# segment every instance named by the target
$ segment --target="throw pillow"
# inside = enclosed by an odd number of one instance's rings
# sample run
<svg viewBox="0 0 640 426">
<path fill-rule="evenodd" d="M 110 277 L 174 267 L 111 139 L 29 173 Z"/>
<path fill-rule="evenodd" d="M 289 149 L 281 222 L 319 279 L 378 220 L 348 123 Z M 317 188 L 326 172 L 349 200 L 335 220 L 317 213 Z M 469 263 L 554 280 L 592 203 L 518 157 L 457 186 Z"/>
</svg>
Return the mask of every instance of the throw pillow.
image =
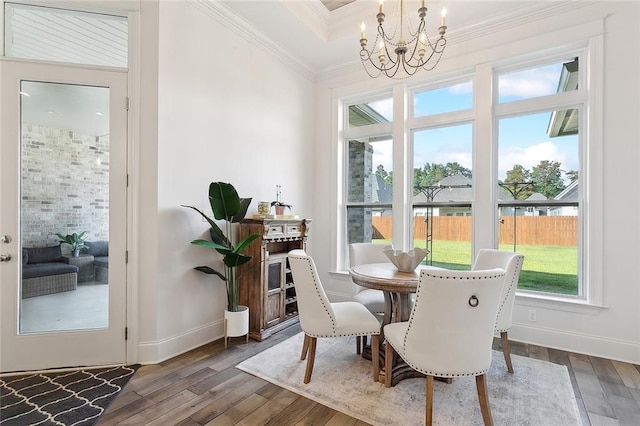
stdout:
<svg viewBox="0 0 640 426">
<path fill-rule="evenodd" d="M 85 242 L 86 248 L 86 254 L 92 255 L 96 257 L 103 256 L 108 256 L 108 241 L 100 241 L 90 242 Z"/>
<path fill-rule="evenodd" d="M 62 257 L 61 245 L 56 246 L 48 247 L 27 248 L 28 252 L 28 264 L 38 263 L 51 262 L 61 261 Z"/>
</svg>

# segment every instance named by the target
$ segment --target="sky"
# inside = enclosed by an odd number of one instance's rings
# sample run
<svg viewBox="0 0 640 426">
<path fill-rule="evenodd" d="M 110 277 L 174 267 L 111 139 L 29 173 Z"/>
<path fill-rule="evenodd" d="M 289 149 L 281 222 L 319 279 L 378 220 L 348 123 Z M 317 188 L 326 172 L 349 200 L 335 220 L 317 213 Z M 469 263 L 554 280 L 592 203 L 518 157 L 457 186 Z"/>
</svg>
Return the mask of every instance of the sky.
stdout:
<svg viewBox="0 0 640 426">
<path fill-rule="evenodd" d="M 542 160 L 559 161 L 563 171 L 578 170 L 579 159 L 578 152 L 578 135 L 550 138 L 546 133 L 551 113 L 549 112 L 510 118 L 504 118 L 499 121 L 498 135 L 499 151 L 499 179 L 505 179 L 507 171 L 512 169 L 515 164 L 519 164 L 530 170 Z M 457 162 L 467 168 L 472 169 L 472 124 L 466 124 L 437 129 L 417 131 L 414 137 L 414 167 L 421 167 L 425 162 L 440 163 Z M 499 79 L 499 102 L 506 102 L 542 96 L 556 93 L 562 64 L 558 63 L 552 65 L 501 75 Z M 466 83 L 417 94 L 414 99 L 415 116 L 422 116 L 472 108 L 472 82 Z M 392 141 L 374 143 L 374 167 L 381 163 L 387 171 L 392 170 Z M 391 99 L 369 103 L 369 105 L 388 119 L 392 118 L 392 106 Z"/>
</svg>

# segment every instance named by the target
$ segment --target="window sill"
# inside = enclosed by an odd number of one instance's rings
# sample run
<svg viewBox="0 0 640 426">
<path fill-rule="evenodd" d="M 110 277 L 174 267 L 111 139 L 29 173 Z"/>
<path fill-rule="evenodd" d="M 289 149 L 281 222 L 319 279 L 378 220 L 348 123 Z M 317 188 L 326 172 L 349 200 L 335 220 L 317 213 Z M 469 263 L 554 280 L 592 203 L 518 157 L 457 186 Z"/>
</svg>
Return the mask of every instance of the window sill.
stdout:
<svg viewBox="0 0 640 426">
<path fill-rule="evenodd" d="M 581 299 L 571 299 L 548 295 L 541 295 L 529 293 L 516 293 L 516 303 L 519 305 L 538 308 L 592 315 L 597 315 L 603 310 L 609 307 L 587 302 Z M 348 271 L 330 271 L 329 274 L 336 279 L 345 280 L 350 280 L 350 275 Z"/>
<path fill-rule="evenodd" d="M 539 295 L 527 293 L 516 293 L 516 302 L 518 305 L 569 312 L 593 315 L 598 315 L 602 310 L 607 309 L 607 306 L 594 304 L 580 299 L 570 299 L 545 295 Z"/>
</svg>

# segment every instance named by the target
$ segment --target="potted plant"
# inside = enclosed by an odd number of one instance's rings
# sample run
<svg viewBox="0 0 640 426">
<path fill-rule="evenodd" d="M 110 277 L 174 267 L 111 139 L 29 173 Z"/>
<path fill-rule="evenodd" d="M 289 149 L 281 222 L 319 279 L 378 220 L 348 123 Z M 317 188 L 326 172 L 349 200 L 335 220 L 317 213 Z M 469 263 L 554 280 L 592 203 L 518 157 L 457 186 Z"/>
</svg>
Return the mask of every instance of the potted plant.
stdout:
<svg viewBox="0 0 640 426">
<path fill-rule="evenodd" d="M 218 182 L 212 182 L 209 187 L 209 200 L 213 214 L 213 219 L 194 206 L 183 206 L 197 211 L 211 226 L 210 231 L 211 241 L 199 239 L 191 241 L 191 244 L 212 248 L 223 256 L 224 271 L 218 271 L 209 266 L 200 266 L 193 268 L 204 273 L 216 275 L 226 283 L 227 297 L 227 309 L 225 313 L 225 337 L 235 337 L 244 335 L 248 333 L 248 307 L 239 305 L 239 277 L 236 270 L 237 266 L 247 263 L 252 257 L 242 254 L 242 251 L 260 236 L 256 234 L 251 235 L 234 245 L 232 234 L 232 224 L 242 221 L 252 198 L 240 198 L 235 188 L 230 183 Z M 225 220 L 225 232 L 213 220 Z"/>
<path fill-rule="evenodd" d="M 291 211 L 292 206 L 281 201 L 281 185 L 276 185 L 276 201 L 272 201 L 271 204 L 272 207 L 275 207 L 276 215 L 283 215 L 284 213 L 285 208 L 287 208 Z"/>
<path fill-rule="evenodd" d="M 61 244 L 63 242 L 68 244 L 70 246 L 72 257 L 78 257 L 81 248 L 85 247 L 85 243 L 86 237 L 85 238 L 86 231 L 83 232 L 64 235 L 56 232 L 56 236 L 60 239 Z"/>
</svg>

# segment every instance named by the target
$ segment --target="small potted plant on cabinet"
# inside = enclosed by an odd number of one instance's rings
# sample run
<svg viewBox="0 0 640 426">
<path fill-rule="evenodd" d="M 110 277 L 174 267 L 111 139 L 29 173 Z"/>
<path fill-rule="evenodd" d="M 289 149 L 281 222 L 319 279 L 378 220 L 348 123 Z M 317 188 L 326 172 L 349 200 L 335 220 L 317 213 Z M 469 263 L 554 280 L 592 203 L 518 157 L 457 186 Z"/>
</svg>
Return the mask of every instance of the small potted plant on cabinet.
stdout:
<svg viewBox="0 0 640 426">
<path fill-rule="evenodd" d="M 275 209 L 276 215 L 284 215 L 285 208 L 287 208 L 291 211 L 292 206 L 281 201 L 281 185 L 276 185 L 276 201 L 271 201 L 271 206 L 276 208 Z"/>
<path fill-rule="evenodd" d="M 208 266 L 199 266 L 194 268 L 204 273 L 216 275 L 226 283 L 227 297 L 227 308 L 225 312 L 225 348 L 227 344 L 227 338 L 247 335 L 248 340 L 249 315 L 248 306 L 239 306 L 239 278 L 236 267 L 246 263 L 252 258 L 241 252 L 257 238 L 258 234 L 251 235 L 234 245 L 232 235 L 232 224 L 242 221 L 252 198 L 240 198 L 236 190 L 230 183 L 218 182 L 212 182 L 209 187 L 209 200 L 215 220 L 225 220 L 225 232 L 223 232 L 213 219 L 194 206 L 185 206 L 198 212 L 211 226 L 210 231 L 211 241 L 199 239 L 191 241 L 191 244 L 212 248 L 223 256 L 224 271 L 220 272 Z"/>
</svg>

